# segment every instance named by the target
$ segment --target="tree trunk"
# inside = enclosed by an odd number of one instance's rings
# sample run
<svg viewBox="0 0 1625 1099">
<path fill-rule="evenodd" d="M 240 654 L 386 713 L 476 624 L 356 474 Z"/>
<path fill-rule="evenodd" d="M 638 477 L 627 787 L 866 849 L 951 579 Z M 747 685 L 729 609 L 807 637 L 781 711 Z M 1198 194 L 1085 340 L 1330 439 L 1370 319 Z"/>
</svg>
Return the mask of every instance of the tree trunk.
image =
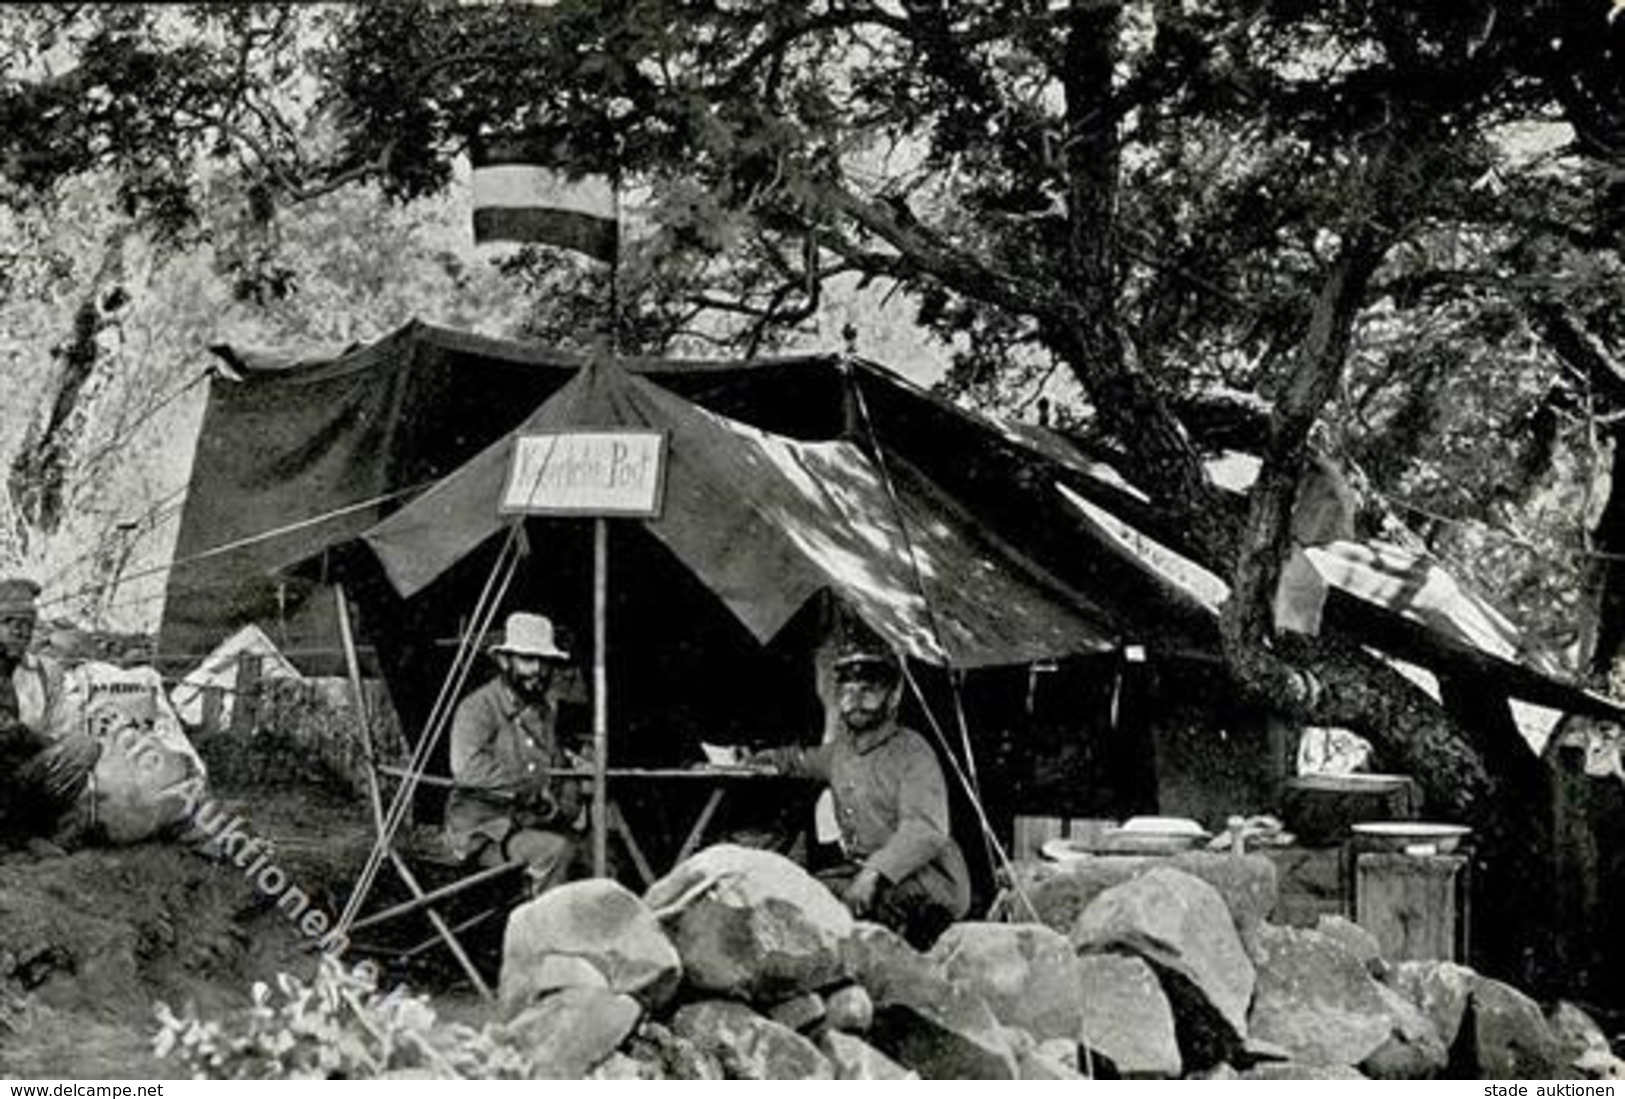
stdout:
<svg viewBox="0 0 1625 1099">
<path fill-rule="evenodd" d="M 1234 543 L 1237 516 L 1206 476 L 1198 451 L 1162 393 L 1136 362 L 1120 316 L 1116 220 L 1121 161 L 1118 109 L 1112 87 L 1120 51 L 1121 11 L 1115 4 L 1078 4 L 1070 11 L 1062 75 L 1066 122 L 1062 160 L 1067 199 L 1066 279 L 1076 306 L 1072 317 L 1049 320 L 1044 326 L 1044 337 L 1085 389 L 1103 426 L 1136 460 L 1132 476 L 1157 499 L 1181 502 L 1196 541 L 1216 561 L 1227 562 Z"/>
</svg>

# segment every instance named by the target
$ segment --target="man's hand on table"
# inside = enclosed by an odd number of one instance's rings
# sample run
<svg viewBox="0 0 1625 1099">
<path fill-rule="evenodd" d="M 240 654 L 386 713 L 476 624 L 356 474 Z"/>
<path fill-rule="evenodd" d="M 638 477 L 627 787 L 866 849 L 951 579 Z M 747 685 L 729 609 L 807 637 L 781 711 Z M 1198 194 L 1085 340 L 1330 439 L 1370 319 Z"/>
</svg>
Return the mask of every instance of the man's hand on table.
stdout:
<svg viewBox="0 0 1625 1099">
<path fill-rule="evenodd" d="M 804 754 L 801 748 L 792 746 L 756 750 L 746 755 L 744 762 L 747 766 L 767 769 L 779 774 L 793 775 L 797 773 Z"/>
</svg>

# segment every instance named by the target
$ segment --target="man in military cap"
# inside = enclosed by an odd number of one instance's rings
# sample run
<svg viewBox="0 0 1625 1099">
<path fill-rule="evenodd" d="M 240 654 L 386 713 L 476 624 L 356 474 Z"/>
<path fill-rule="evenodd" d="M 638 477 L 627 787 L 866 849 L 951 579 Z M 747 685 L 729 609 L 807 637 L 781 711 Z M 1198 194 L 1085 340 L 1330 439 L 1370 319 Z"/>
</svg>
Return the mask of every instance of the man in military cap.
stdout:
<svg viewBox="0 0 1625 1099">
<path fill-rule="evenodd" d="M 819 779 L 830 786 L 846 864 L 819 874 L 855 914 L 892 927 L 919 949 L 927 949 L 950 923 L 965 916 L 970 900 L 969 876 L 963 854 L 951 836 L 946 783 L 937 757 L 924 738 L 896 721 L 902 693 L 901 664 L 896 654 L 876 639 L 846 643 L 833 661 L 833 685 L 837 722 L 832 739 L 817 748 L 774 749 L 757 757 L 788 774 Z"/>
<path fill-rule="evenodd" d="M 100 754 L 100 746 L 82 730 L 58 728 L 56 717 L 62 693 L 61 668 L 29 651 L 37 623 L 38 586 L 23 578 L 4 578 L 0 580 L 0 832 L 21 838 L 69 840 L 73 831 L 72 810 L 86 786 Z"/>
<path fill-rule="evenodd" d="M 555 778 L 553 772 L 569 763 L 558 741 L 558 698 L 554 680 L 570 657 L 557 643 L 552 622 L 543 615 L 519 612 L 508 616 L 503 638 L 490 649 L 499 673 L 463 700 L 454 714 L 451 732 L 451 772 L 457 787 L 447 804 L 446 836 L 455 854 L 487 866 L 518 859 L 526 862 L 535 894 L 565 881 L 579 853 L 576 827 L 581 805 L 579 785 L 573 778 Z"/>
</svg>

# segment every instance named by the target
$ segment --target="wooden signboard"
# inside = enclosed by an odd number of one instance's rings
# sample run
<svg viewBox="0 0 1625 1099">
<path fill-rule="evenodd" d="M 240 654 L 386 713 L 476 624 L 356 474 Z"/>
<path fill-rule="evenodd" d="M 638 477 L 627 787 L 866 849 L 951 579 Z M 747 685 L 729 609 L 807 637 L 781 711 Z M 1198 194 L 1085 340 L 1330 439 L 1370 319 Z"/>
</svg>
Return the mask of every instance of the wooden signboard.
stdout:
<svg viewBox="0 0 1625 1099">
<path fill-rule="evenodd" d="M 521 434 L 515 438 L 512 459 L 500 506 L 503 513 L 591 517 L 656 518 L 662 512 L 667 436 L 662 431 L 616 430 Z"/>
</svg>

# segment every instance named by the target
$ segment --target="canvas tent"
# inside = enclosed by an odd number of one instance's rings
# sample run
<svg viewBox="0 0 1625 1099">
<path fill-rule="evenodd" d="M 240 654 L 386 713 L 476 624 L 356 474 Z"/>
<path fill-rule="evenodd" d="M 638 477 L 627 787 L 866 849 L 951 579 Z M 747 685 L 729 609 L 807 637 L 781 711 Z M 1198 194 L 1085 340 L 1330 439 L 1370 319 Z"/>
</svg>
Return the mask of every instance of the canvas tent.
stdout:
<svg viewBox="0 0 1625 1099">
<path fill-rule="evenodd" d="M 817 593 L 830 591 L 900 650 L 925 662 L 962 668 L 1017 663 L 1111 649 L 1115 639 L 1087 613 L 1088 600 L 994 542 L 926 477 L 902 459 L 872 459 L 853 441 L 800 442 L 707 411 L 607 362 L 591 364 L 512 432 L 363 535 L 399 594 L 411 598 L 514 520 L 499 508 L 518 434 L 636 427 L 663 432 L 669 443 L 663 513 L 643 525 L 764 644 L 774 638 Z"/>
<path fill-rule="evenodd" d="M 341 548 L 505 436 L 585 365 L 581 359 L 531 345 L 488 339 L 414 323 L 376 343 L 327 360 L 278 360 L 221 347 L 231 373 L 212 384 L 159 639 L 165 655 L 203 654 L 243 623 L 272 621 L 290 659 L 335 651 L 320 568 L 290 572 L 285 566 L 333 551 L 329 562 L 345 561 Z M 706 450 L 711 463 L 743 462 L 761 471 L 784 507 L 802 517 L 801 532 L 836 529 L 843 506 L 878 514 L 879 470 L 857 460 L 864 435 L 878 441 L 898 500 L 943 516 L 954 546 L 1018 563 L 1019 584 L 1067 596 L 1042 605 L 1049 632 L 1062 628 L 1081 651 L 1162 637 L 1175 645 L 1205 644 L 1212 634 L 1203 609 L 1152 574 L 1097 553 L 1096 539 L 1079 524 L 1067 522 L 1046 492 L 1053 463 L 1029 446 L 871 364 L 830 355 L 720 364 L 627 360 L 645 405 L 673 395 L 655 414 L 683 416 L 683 428 L 729 444 Z M 950 663 L 1016 662 L 1059 647 L 984 611 L 972 637 L 945 638 Z M 859 543 L 794 547 L 782 532 L 785 551 L 836 571 L 835 558 L 867 552 Z M 851 498 L 809 496 L 804 489 L 843 469 Z M 993 606 L 1003 597 L 945 575 L 935 582 Z M 1125 493 L 1109 483 L 1074 478 L 1076 486 L 1115 506 Z M 916 583 L 893 568 L 887 580 L 894 592 Z M 918 609 L 908 646 L 924 653 Z"/>
<path fill-rule="evenodd" d="M 699 666 L 688 625 L 717 600 L 732 614 L 711 635 L 713 663 L 741 659 L 792 625 L 814 590 L 834 591 L 915 656 L 954 667 L 980 667 L 1139 645 L 1161 652 L 1217 654 L 1212 592 L 1165 566 L 1191 552 L 1130 483 L 1049 431 L 1001 424 L 962 410 L 865 361 L 827 354 L 726 363 L 626 359 L 623 372 L 586 371 L 586 360 L 534 345 L 479 337 L 415 322 L 369 346 L 303 362 L 217 348 L 229 371 L 212 385 L 159 640 L 164 654 L 202 653 L 246 622 L 276 622 L 289 658 L 335 651 L 322 582 L 342 573 L 363 598 L 367 630 L 409 725 L 434 668 L 489 562 L 493 497 L 514 428 L 582 423 L 661 425 L 677 441 L 670 517 L 652 524 L 616 583 L 646 651 L 676 682 Z M 1324 621 L 1405 658 L 1495 680 L 1540 703 L 1615 715 L 1617 708 L 1548 677 L 1517 654 L 1486 653 L 1407 613 L 1402 600 L 1354 595 L 1333 581 Z M 567 523 L 532 522 L 546 580 L 517 596 L 568 607 L 587 586 Z M 1135 535 L 1107 529 L 1078 500 Z"/>
<path fill-rule="evenodd" d="M 301 674 L 282 654 L 260 627 L 251 623 L 244 626 L 221 643 L 181 679 L 170 692 L 171 703 L 182 720 L 195 727 L 204 722 L 204 698 L 210 687 L 221 691 L 219 721 L 222 727 L 230 726 L 235 700 L 240 658 L 246 655 L 260 660 L 260 677 L 266 679 L 298 679 Z"/>
</svg>

